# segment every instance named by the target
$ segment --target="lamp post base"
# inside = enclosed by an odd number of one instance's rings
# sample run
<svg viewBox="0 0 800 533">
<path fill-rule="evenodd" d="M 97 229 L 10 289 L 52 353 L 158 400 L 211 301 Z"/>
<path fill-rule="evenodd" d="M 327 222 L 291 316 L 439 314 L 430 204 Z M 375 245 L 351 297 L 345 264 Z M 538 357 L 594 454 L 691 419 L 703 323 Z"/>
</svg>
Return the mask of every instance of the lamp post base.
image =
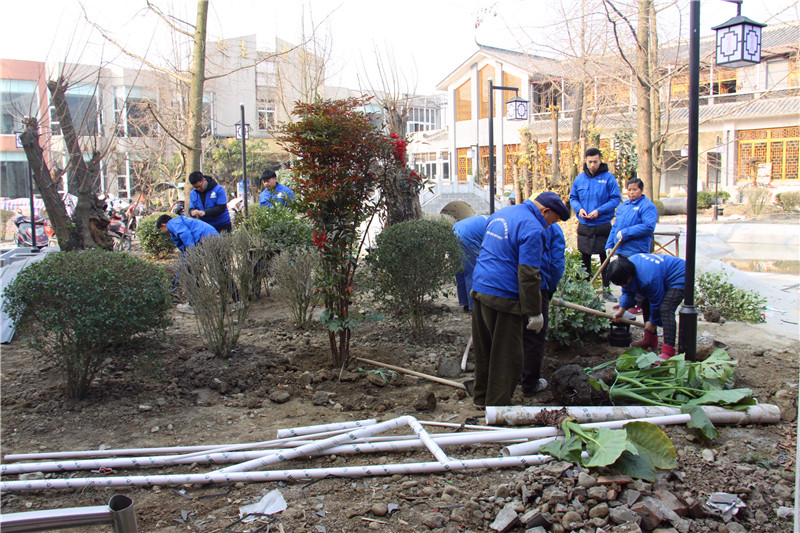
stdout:
<svg viewBox="0 0 800 533">
<path fill-rule="evenodd" d="M 692 305 L 685 305 L 681 307 L 679 314 L 679 340 L 678 353 L 684 353 L 687 361 L 696 361 L 696 355 L 697 329 L 698 314 L 696 308 Z"/>
</svg>

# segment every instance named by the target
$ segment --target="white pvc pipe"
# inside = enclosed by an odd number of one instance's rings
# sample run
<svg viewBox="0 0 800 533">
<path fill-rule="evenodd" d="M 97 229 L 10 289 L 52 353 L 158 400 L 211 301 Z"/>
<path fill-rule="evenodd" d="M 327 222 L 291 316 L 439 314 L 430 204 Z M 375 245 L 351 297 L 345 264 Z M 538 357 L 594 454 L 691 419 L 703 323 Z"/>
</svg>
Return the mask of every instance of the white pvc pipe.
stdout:
<svg viewBox="0 0 800 533">
<path fill-rule="evenodd" d="M 218 470 L 219 473 L 239 472 L 274 464 L 282 461 L 317 453 L 364 436 L 368 436 L 385 431 L 391 430 L 404 425 L 410 426 L 439 461 L 445 462 L 450 460 L 442 450 L 430 437 L 426 431 L 413 417 L 406 415 L 377 424 L 302 446 L 284 453 L 272 454 L 256 459 Z"/>
<path fill-rule="evenodd" d="M 83 470 L 92 470 L 102 468 L 146 468 L 182 464 L 214 464 L 237 463 L 263 457 L 277 453 L 285 454 L 290 448 L 278 450 L 268 450 L 217 452 L 174 456 L 128 457 L 97 459 L 47 461 L 0 465 L 0 475 L 14 475 L 32 472 L 49 472 Z M 367 437 L 315 453 L 309 453 L 308 456 L 325 455 L 342 455 L 360 453 L 382 453 L 407 451 L 424 447 L 423 441 L 416 435 L 404 435 L 402 436 Z M 506 442 L 525 441 L 535 433 L 541 432 L 541 428 L 520 430 L 501 429 L 502 435 L 495 432 L 469 432 L 429 434 L 430 438 L 439 446 L 453 446 L 489 442 Z M 294 441 L 300 445 L 308 444 L 314 441 Z"/>
<path fill-rule="evenodd" d="M 57 489 L 78 489 L 88 487 L 118 487 L 195 484 L 285 481 L 296 482 L 330 477 L 353 478 L 392 475 L 397 474 L 404 475 L 473 469 L 490 469 L 514 467 L 528 467 L 550 461 L 553 457 L 546 455 L 534 455 L 530 456 L 473 459 L 465 460 L 451 459 L 446 462 L 434 462 L 399 464 L 354 466 L 348 467 L 251 472 L 213 472 L 197 474 L 142 476 L 112 476 L 92 478 L 52 479 L 12 481 L 0 481 L 0 491 L 8 492 L 28 490 Z"/>
<path fill-rule="evenodd" d="M 377 419 L 365 419 L 365 420 L 341 422 L 318 425 L 284 429 L 278 429 L 276 435 L 278 439 L 294 437 L 337 430 L 359 428 L 377 424 Z"/>
<path fill-rule="evenodd" d="M 681 414 L 681 410 L 677 408 L 653 406 L 603 406 L 597 407 L 589 406 L 565 407 L 568 416 L 574 418 L 580 423 L 585 423 Z M 713 423 L 728 424 L 771 424 L 780 422 L 780 409 L 776 405 L 766 404 L 761 404 L 749 407 L 746 411 L 736 411 L 714 406 L 702 406 L 703 410 L 709 417 Z M 536 414 L 544 410 L 551 411 L 562 409 L 562 407 L 520 406 L 486 406 L 486 424 L 532 425 Z"/>
</svg>

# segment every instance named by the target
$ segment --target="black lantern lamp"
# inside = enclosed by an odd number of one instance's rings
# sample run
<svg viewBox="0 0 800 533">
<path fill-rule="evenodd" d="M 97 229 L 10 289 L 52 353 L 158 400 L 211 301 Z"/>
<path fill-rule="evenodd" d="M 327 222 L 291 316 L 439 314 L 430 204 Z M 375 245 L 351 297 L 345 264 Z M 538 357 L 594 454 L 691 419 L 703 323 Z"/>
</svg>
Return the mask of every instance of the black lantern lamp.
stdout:
<svg viewBox="0 0 800 533">
<path fill-rule="evenodd" d="M 712 28 L 716 33 L 716 65 L 735 68 L 758 64 L 761 59 L 761 31 L 766 25 L 752 20 L 741 15 L 741 0 L 732 2 L 737 4 L 737 16 L 724 23 Z"/>
<path fill-rule="evenodd" d="M 506 101 L 506 118 L 509 120 L 528 120 L 528 101 L 518 96 Z"/>
</svg>

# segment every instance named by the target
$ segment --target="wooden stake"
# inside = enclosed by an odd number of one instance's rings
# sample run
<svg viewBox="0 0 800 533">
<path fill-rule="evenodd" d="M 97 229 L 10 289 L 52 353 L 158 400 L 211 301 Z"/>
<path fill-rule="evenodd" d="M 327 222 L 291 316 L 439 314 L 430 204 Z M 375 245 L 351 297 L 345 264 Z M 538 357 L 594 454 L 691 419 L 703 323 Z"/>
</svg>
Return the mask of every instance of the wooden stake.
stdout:
<svg viewBox="0 0 800 533">
<path fill-rule="evenodd" d="M 396 366 L 380 362 L 357 357 L 353 360 L 360 362 L 390 369 L 395 371 L 404 373 L 425 379 L 450 386 L 467 390 L 466 386 L 462 383 L 433 376 Z"/>
</svg>

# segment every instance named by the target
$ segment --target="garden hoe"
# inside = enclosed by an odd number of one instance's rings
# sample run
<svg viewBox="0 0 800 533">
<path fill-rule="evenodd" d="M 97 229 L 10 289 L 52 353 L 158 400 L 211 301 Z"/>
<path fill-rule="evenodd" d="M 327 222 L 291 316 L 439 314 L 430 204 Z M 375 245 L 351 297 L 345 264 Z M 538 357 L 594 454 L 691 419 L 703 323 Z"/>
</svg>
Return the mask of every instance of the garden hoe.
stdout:
<svg viewBox="0 0 800 533">
<path fill-rule="evenodd" d="M 613 314 L 608 313 L 563 300 L 563 299 L 554 297 L 551 301 L 552 305 L 569 308 L 586 313 L 606 318 L 613 319 Z M 624 318 L 620 318 L 617 322 L 642 328 L 646 327 L 644 323 L 631 320 Z"/>
</svg>

